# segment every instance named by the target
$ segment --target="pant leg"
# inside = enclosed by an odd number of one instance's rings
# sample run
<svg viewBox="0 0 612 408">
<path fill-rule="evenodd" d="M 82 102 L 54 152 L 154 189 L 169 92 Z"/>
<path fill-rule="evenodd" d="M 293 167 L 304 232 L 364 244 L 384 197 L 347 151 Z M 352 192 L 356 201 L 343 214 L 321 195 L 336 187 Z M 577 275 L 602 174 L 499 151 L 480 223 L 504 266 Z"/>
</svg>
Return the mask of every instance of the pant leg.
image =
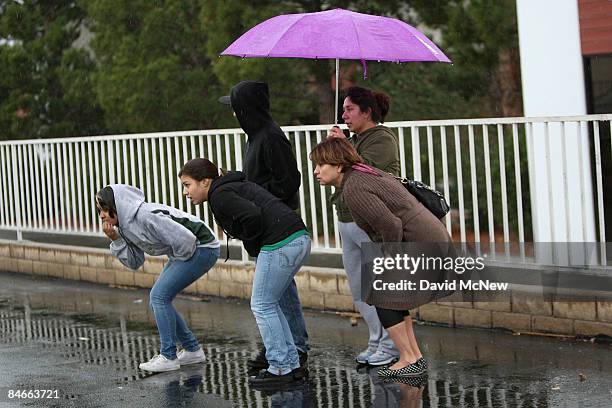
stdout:
<svg viewBox="0 0 612 408">
<path fill-rule="evenodd" d="M 393 354 L 397 353 L 396 347 L 386 331 L 382 326 L 376 312 L 376 308 L 362 301 L 361 290 L 361 263 L 362 255 L 361 244 L 364 242 L 372 242 L 367 234 L 353 222 L 349 223 L 338 222 L 339 230 L 341 236 L 343 252 L 342 257 L 344 266 L 355 306 L 363 318 L 369 330 L 369 335 L 368 346 L 374 349 L 379 349 Z"/>
<path fill-rule="evenodd" d="M 301 306 L 295 281 L 294 278 L 280 300 L 280 307 L 288 322 L 296 348 L 302 352 L 307 352 L 310 348 L 308 342 L 308 335 Z"/>
<path fill-rule="evenodd" d="M 204 248 L 200 247 L 188 261 L 169 260 L 150 292 L 150 306 L 153 311 L 160 336 L 160 354 L 170 359 L 176 358 L 176 342 L 177 338 L 186 348 L 188 347 L 193 351 L 199 349 L 199 344 L 182 318 L 174 308 L 171 302 L 177 294 L 207 272 L 219 256 L 219 248 Z"/>
<path fill-rule="evenodd" d="M 269 365 L 268 371 L 277 375 L 283 375 L 298 367 L 299 363 L 297 352 L 287 320 L 280 307 L 280 299 L 290 285 L 295 275 L 303 263 L 310 251 L 310 238 L 306 236 L 301 236 L 282 247 L 272 251 L 262 251 L 257 258 L 255 274 L 251 299 L 251 307 L 259 328 L 266 351 L 266 355 Z"/>
</svg>

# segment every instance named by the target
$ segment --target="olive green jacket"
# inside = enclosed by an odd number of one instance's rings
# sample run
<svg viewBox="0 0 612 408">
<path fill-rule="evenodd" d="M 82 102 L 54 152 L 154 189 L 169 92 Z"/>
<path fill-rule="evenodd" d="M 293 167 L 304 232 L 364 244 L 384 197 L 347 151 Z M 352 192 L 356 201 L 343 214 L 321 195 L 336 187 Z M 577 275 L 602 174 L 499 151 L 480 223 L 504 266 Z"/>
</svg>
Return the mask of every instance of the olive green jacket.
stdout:
<svg viewBox="0 0 612 408">
<path fill-rule="evenodd" d="M 378 125 L 348 139 L 351 142 L 366 164 L 377 168 L 385 172 L 399 176 L 400 170 L 399 150 L 397 137 L 390 129 L 383 125 Z M 342 198 L 342 190 L 338 187 L 331 197 L 331 201 L 336 207 L 339 222 L 354 222 L 349 211 Z"/>
</svg>

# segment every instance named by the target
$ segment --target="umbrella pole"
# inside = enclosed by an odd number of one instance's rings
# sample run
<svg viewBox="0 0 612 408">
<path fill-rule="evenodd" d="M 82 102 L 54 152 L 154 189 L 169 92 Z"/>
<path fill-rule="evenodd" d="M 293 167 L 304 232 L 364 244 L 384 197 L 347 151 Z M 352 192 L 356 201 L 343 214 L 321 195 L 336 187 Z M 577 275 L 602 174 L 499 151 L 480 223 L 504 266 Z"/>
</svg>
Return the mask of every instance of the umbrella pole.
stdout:
<svg viewBox="0 0 612 408">
<path fill-rule="evenodd" d="M 339 91 L 339 60 L 340 59 L 336 58 L 335 63 L 336 78 L 335 87 L 335 103 L 334 120 L 334 124 L 337 125 L 338 121 L 338 115 Z"/>
</svg>

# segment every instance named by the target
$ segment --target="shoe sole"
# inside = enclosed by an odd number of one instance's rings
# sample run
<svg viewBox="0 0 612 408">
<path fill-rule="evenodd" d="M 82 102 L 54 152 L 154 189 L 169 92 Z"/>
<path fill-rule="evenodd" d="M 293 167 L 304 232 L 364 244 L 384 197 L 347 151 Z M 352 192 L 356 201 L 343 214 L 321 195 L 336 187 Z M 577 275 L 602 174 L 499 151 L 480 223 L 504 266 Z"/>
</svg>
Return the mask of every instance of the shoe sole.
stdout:
<svg viewBox="0 0 612 408">
<path fill-rule="evenodd" d="M 380 366 L 386 365 L 391 363 L 397 359 L 397 357 L 391 357 L 391 358 L 384 360 L 376 362 L 369 362 L 369 360 L 367 364 L 375 367 Z"/>
<path fill-rule="evenodd" d="M 194 361 L 189 361 L 185 362 L 179 361 L 180 365 L 183 366 L 197 364 L 206 362 L 206 360 L 205 358 L 200 360 Z"/>
<path fill-rule="evenodd" d="M 160 369 L 156 370 L 153 370 L 145 368 L 139 366 L 140 369 L 148 372 L 157 373 L 167 372 L 171 371 L 175 371 L 180 369 L 180 366 L 161 370 Z"/>
</svg>

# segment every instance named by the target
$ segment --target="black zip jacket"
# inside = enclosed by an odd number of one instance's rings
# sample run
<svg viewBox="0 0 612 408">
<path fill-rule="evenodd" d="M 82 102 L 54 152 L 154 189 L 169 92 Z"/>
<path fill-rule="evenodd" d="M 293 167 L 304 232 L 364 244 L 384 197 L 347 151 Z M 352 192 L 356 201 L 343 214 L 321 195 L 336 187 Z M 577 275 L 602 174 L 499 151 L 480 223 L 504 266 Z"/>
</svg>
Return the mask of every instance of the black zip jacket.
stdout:
<svg viewBox="0 0 612 408">
<path fill-rule="evenodd" d="M 297 209 L 299 204 L 298 192 L 301 182 L 301 178 L 291 144 L 280 128 L 273 120 L 270 114 L 269 93 L 267 84 L 263 82 L 249 81 L 242 81 L 233 87 L 230 95 L 231 105 L 242 128 L 246 133 L 248 137 L 244 160 L 243 171 L 247 180 L 258 184 L 280 199 L 292 209 Z"/>
<path fill-rule="evenodd" d="M 227 172 L 229 173 L 213 181 L 208 193 L 208 202 L 216 221 L 229 236 L 242 240 L 245 248 L 250 256 L 256 257 L 263 246 L 278 243 L 292 234 L 306 228 L 301 218 L 291 209 L 278 198 L 257 184 L 245 180 L 243 172 Z"/>
</svg>

